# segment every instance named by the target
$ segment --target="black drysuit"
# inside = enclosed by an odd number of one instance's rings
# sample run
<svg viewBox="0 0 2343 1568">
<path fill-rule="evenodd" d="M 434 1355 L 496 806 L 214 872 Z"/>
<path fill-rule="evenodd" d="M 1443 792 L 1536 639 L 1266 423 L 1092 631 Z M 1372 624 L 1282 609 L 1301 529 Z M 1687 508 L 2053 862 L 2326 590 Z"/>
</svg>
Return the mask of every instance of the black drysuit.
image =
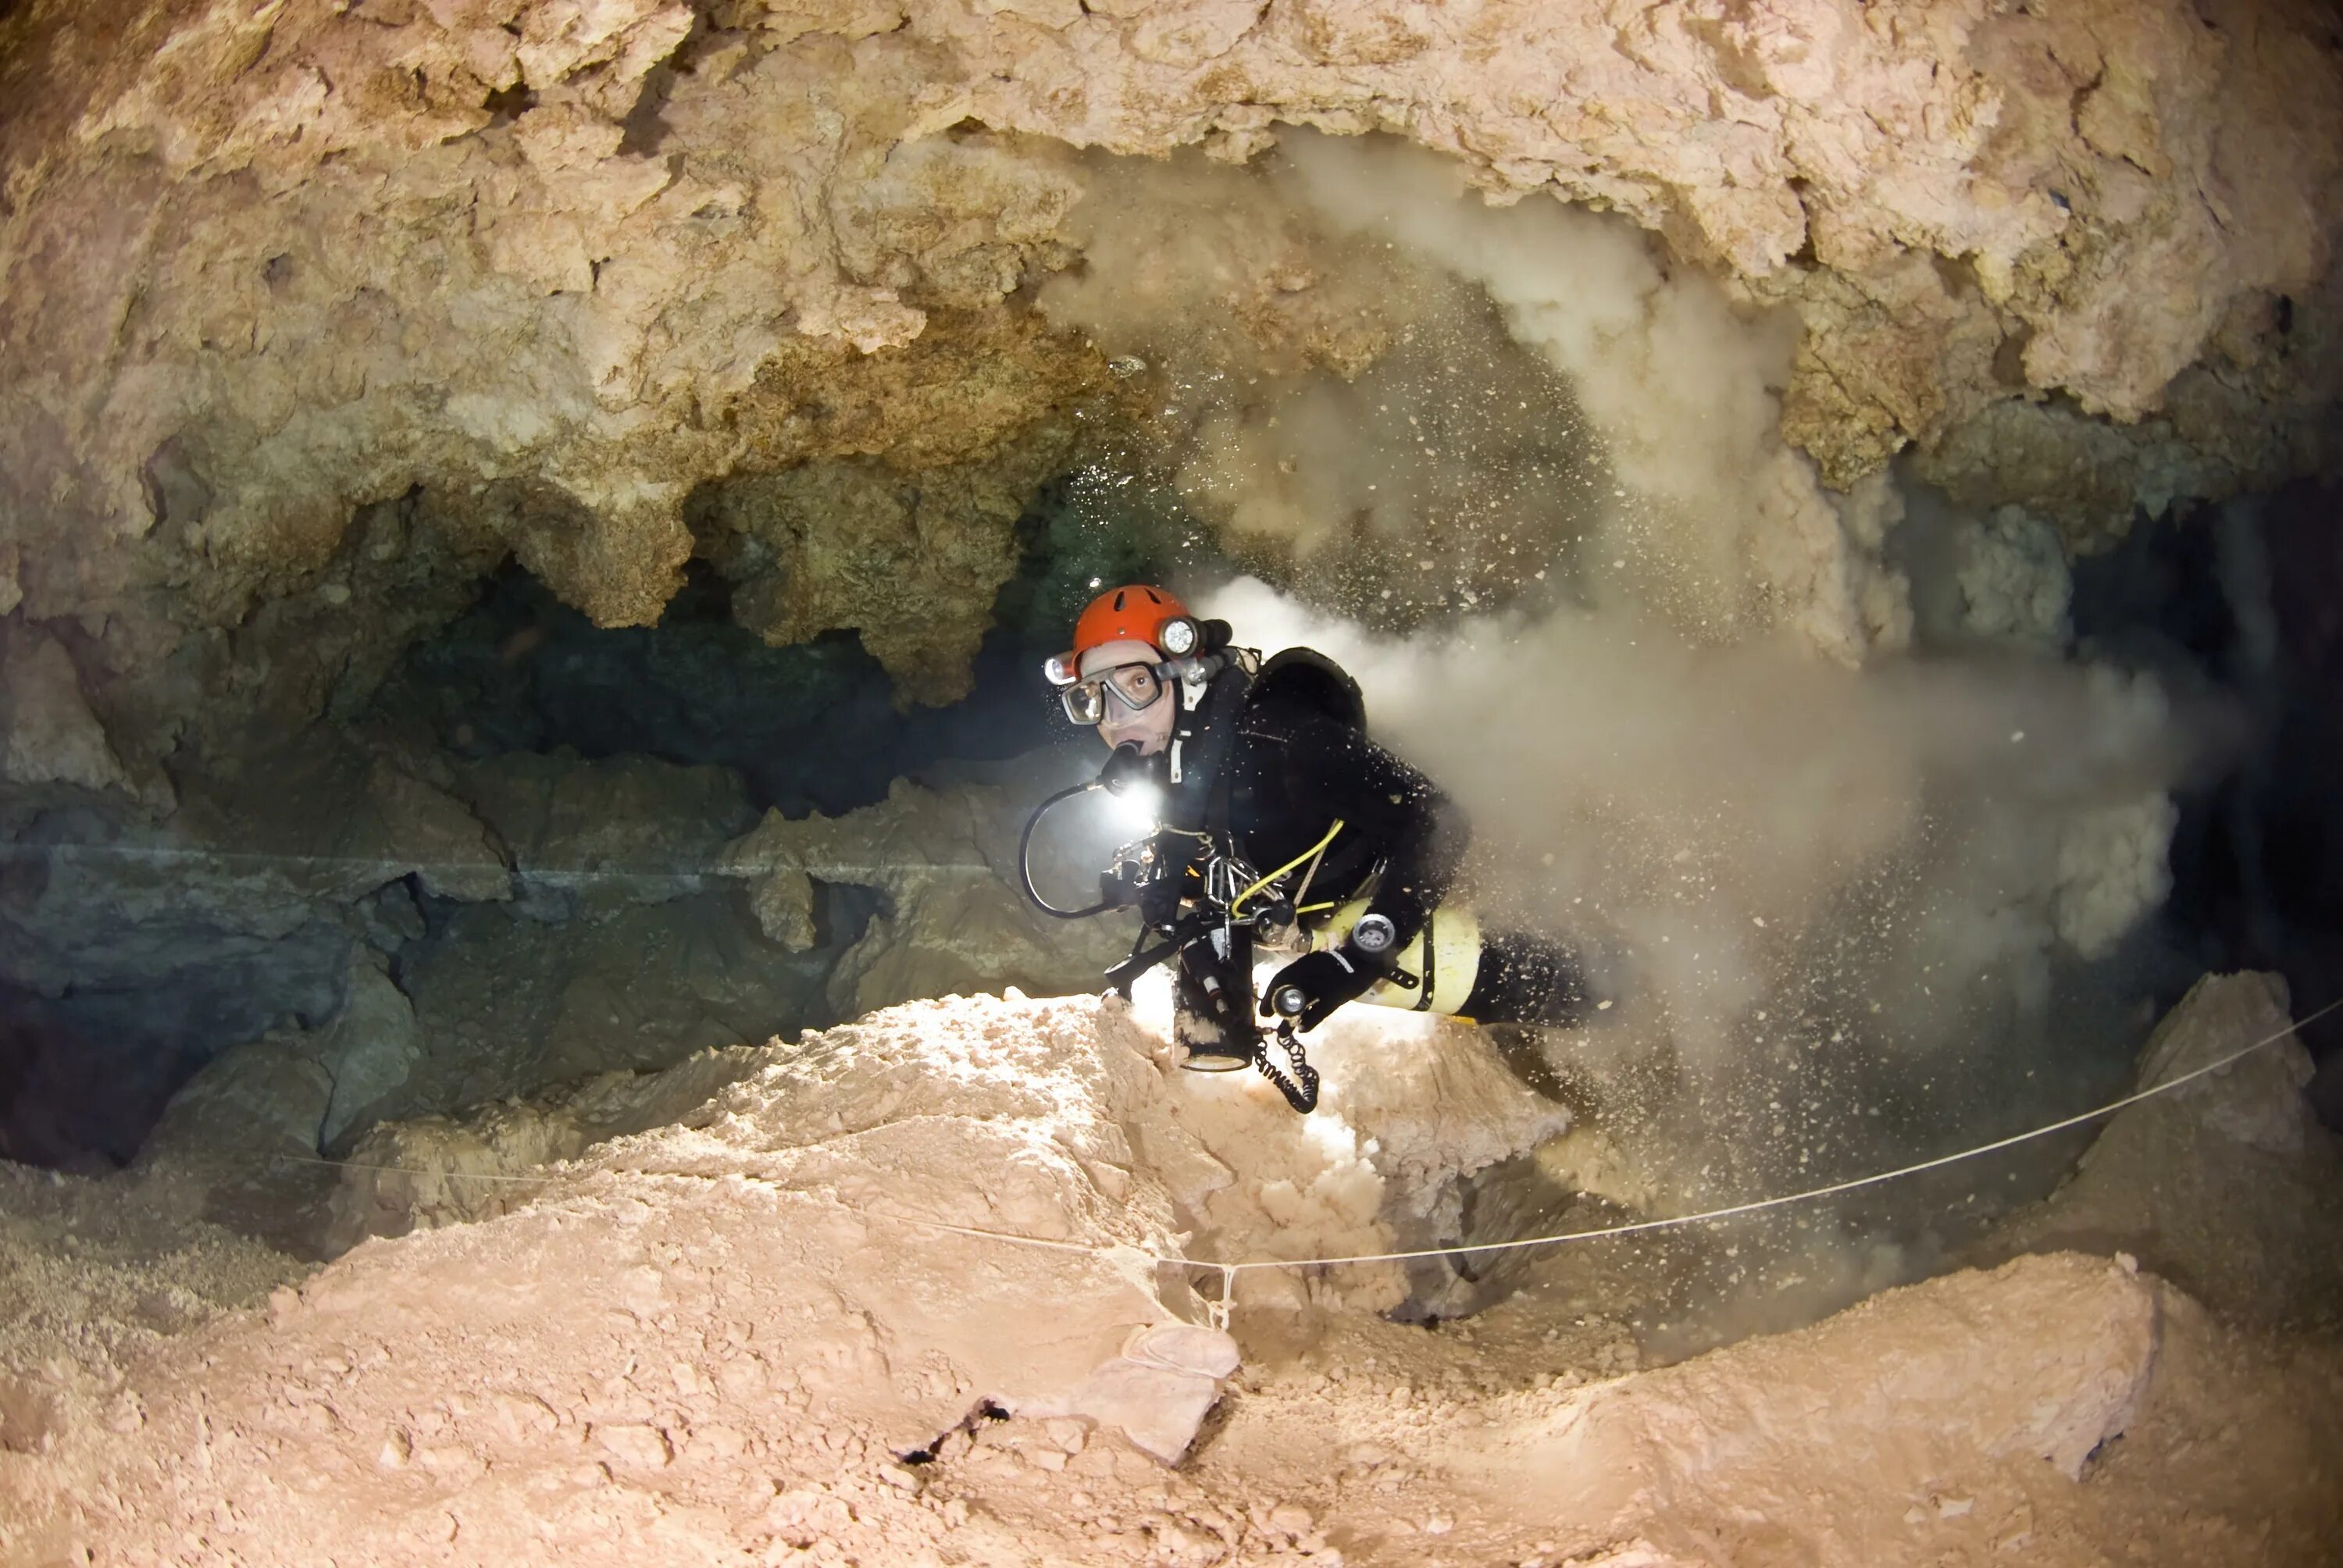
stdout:
<svg viewBox="0 0 2343 1568">
<path fill-rule="evenodd" d="M 1427 778 L 1351 727 L 1308 702 L 1267 695 L 1242 713 L 1230 760 L 1229 834 L 1243 860 L 1265 871 L 1307 855 L 1338 819 L 1342 822 L 1310 883 L 1305 903 L 1346 903 L 1371 890 L 1368 912 L 1388 917 L 1395 930 L 1394 952 L 1404 949 L 1449 894 L 1472 831 L 1463 811 Z M 1462 1011 L 1473 1020 L 1568 1026 L 1586 1022 L 1592 1003 L 1581 967 L 1568 950 L 1549 940 L 1526 934 L 1484 935 L 1475 984 Z M 1289 892 L 1298 888 L 1299 870 L 1285 884 Z"/>
</svg>

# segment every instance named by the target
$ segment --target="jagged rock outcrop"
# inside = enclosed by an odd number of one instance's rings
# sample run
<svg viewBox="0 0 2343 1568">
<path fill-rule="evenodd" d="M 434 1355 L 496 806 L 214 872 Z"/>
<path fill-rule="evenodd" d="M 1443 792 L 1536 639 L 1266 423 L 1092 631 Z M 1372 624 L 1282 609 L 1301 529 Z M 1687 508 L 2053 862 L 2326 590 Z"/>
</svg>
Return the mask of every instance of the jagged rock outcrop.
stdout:
<svg viewBox="0 0 2343 1568">
<path fill-rule="evenodd" d="M 486 1218 L 528 1204 L 564 1179 L 542 1168 L 560 1159 L 630 1165 L 641 1156 L 627 1138 L 645 1132 L 696 1172 L 745 1137 L 774 1159 L 757 1161 L 759 1181 L 781 1181 L 781 1166 L 892 1202 L 951 1186 L 924 1127 L 931 1120 L 1041 1118 L 1109 1209 L 1168 1204 L 1182 1230 L 1207 1240 L 1214 1254 L 1334 1255 L 1427 1240 L 1453 1227 L 1460 1179 L 1529 1150 L 1569 1125 L 1568 1112 L 1523 1091 L 1471 1028 L 1382 1010 L 1355 1010 L 1317 1030 L 1310 1049 L 1326 1076 L 1321 1114 L 1302 1139 L 1282 1099 L 1255 1074 L 1208 1079 L 1186 1075 L 1169 1040 L 1168 997 L 1144 990 L 1137 1008 L 1087 996 L 1033 1000 L 1015 993 L 910 1002 L 797 1041 L 701 1053 L 654 1075 L 612 1074 L 544 1097 L 376 1128 L 352 1153 L 334 1201 L 333 1251 L 366 1236 Z M 1405 1294 L 1402 1271 L 1384 1265 L 1308 1286 L 1282 1274 L 1246 1274 L 1238 1296 L 1290 1312 L 1319 1300 L 1387 1306 Z M 1013 1218 L 1061 1235 L 1066 1224 L 997 1182 L 981 1198 L 986 1212 L 931 1211 L 953 1223 L 983 1226 Z M 877 1146 L 918 1150 L 918 1161 L 885 1176 L 858 1168 Z M 1004 1152 L 980 1161 L 988 1171 L 1017 1169 L 1021 1157 Z M 989 1126 L 978 1141 L 995 1144 L 1010 1135 Z"/>
<path fill-rule="evenodd" d="M 498 1149 L 498 1170 L 570 1157 L 590 1142 L 675 1119 L 712 1093 L 717 1081 L 676 1066 L 920 996 L 1021 984 L 1049 994 L 1098 991 L 1103 969 L 1128 950 L 1128 917 L 1067 925 L 1041 919 L 1015 884 L 1018 828 L 1064 759 L 1012 764 L 1001 780 L 936 790 L 902 786 L 890 801 L 834 819 L 755 819 L 732 773 L 624 757 L 598 761 L 517 754 L 452 769 L 441 793 L 400 772 L 387 798 L 428 802 L 384 833 L 375 856 L 254 857 L 256 873 L 333 875 L 345 880 L 280 888 L 281 923 L 317 938 L 263 944 L 252 960 L 279 990 L 307 983 L 318 996 L 257 1038 L 182 1041 L 186 1051 L 228 1044 L 170 1099 L 137 1163 L 180 1207 L 306 1251 L 323 1246 L 324 1155 L 411 1166 L 417 1146 L 445 1166 L 442 1147 Z M 85 884 L 53 879 L 53 900 L 30 910 L 84 936 L 87 951 L 57 950 L 95 973 L 112 953 L 159 947 L 184 963 L 229 940 L 163 896 L 147 909 L 94 873 Z M 1079 834 L 1043 844 L 1035 859 L 1054 886 L 1094 888 L 1093 842 Z M 464 824 L 452 846 L 484 846 L 477 869 L 428 829 L 439 817 Z M 171 976 L 161 969 L 118 981 L 130 1002 Z M 114 916 L 110 945 L 67 924 Z M 643 1074 L 668 1084 L 648 1112 L 636 1106 Z M 462 1112 L 449 1141 L 423 1130 Z M 392 1146 L 367 1135 L 383 1121 L 398 1123 Z M 502 1211 L 492 1204 L 453 1211 L 459 1218 Z M 134 1085 L 116 1085 L 108 1101 L 135 1100 Z"/>
<path fill-rule="evenodd" d="M 874 890 L 885 900 L 830 975 L 830 998 L 839 1016 L 850 1018 L 917 997 L 1014 987 L 1042 995 L 1102 990 L 1104 970 L 1128 954 L 1135 928 L 1129 914 L 1073 921 L 1046 918 L 1023 897 L 1017 860 L 1021 826 L 1040 798 L 1076 775 L 1062 756 L 1047 756 L 1010 770 L 1001 782 L 971 782 L 942 792 L 900 780 L 884 802 L 833 819 L 816 814 L 797 821 L 774 813 L 723 851 L 725 874 L 741 879 L 763 934 L 791 950 L 810 948 L 818 939 L 817 883 L 849 884 Z M 1070 806 L 1034 846 L 1035 876 L 1063 907 L 1088 907 L 1116 838 L 1111 828 Z M 1134 837 L 1142 829 L 1125 824 L 1120 836 Z"/>
<path fill-rule="evenodd" d="M 89 840 L 26 844 L 21 853 L 42 871 L 11 884 L 0 917 L 11 930 L 0 980 L 42 994 L 135 990 L 191 968 L 266 961 L 281 944 L 344 942 L 374 926 L 366 901 L 410 876 L 424 891 L 448 900 L 499 901 L 512 897 L 510 867 L 483 825 L 448 790 L 386 758 L 327 743 L 251 759 L 251 776 L 187 796 L 167 827 L 135 826 Z"/>
<path fill-rule="evenodd" d="M 1356 1176 L 1283 1193 L 1252 1161 L 1338 1170 L 1382 1152 L 1295 1124 L 1265 1093 L 1170 1070 L 1128 1012 L 1089 1000 L 954 1000 L 900 1008 L 792 1048 L 709 1059 L 626 1098 L 633 1114 L 674 1109 L 670 1095 L 732 1080 L 678 1122 L 598 1147 L 541 1176 L 507 1212 L 359 1247 L 269 1298 L 265 1309 L 159 1346 L 116 1325 L 85 1349 L 44 1319 L 0 1334 L 0 1552 L 158 1562 L 155 1543 L 257 1563 L 306 1561 L 327 1531 L 345 1551 L 418 1562 L 639 1560 L 648 1533 L 661 1551 L 709 1559 L 1161 1563 L 1464 1561 L 1690 1567 L 1735 1557 L 1853 1564 L 2036 1552 L 2066 1562 L 2170 1543 L 2192 1560 L 2321 1561 L 2335 1519 L 2331 1346 L 2269 1347 L 2224 1331 L 2185 1296 L 2122 1263 L 2070 1255 L 2026 1258 L 1898 1290 L 1819 1325 L 1621 1376 L 1615 1359 L 1581 1365 L 1555 1347 L 1552 1309 L 1483 1343 L 1471 1329 L 1399 1326 L 1341 1310 L 1297 1313 L 1290 1298 L 1241 1292 L 1232 1335 L 1194 1320 L 1202 1306 L 1164 1258 L 1211 1243 L 1251 1257 L 1271 1236 L 1211 1222 L 1251 1213 L 1300 1240 L 1293 1210 L 1372 1192 Z M 34 1279 L 117 1309 L 140 1281 L 2 1222 L 0 1292 Z M 191 1320 L 266 1281 L 246 1261 L 186 1307 Z M 1395 1032 L 1346 1064 L 1410 1070 Z M 1227 1390 L 1220 1431 L 1192 1452 L 1204 1412 Z M 1308 1292 L 1320 1309 L 1342 1293 L 1332 1279 Z"/>
<path fill-rule="evenodd" d="M 2333 1322 L 2343 1282 L 2343 1141 L 2317 1120 L 2302 1091 L 2313 1075 L 2309 1055 L 2292 1035 L 2285 981 L 2273 974 L 2206 976 L 2164 1019 L 2142 1052 L 2136 1088 L 2146 1091 L 2264 1041 L 2271 1042 L 2233 1064 L 2115 1115 L 2056 1194 L 2002 1227 L 1992 1246 L 1997 1253 L 2062 1247 L 2128 1252 L 2223 1312 L 2253 1323 Z"/>
<path fill-rule="evenodd" d="M 1014 525 L 1038 489 L 1067 459 L 1074 445 L 1070 429 L 1049 426 L 986 460 L 910 473 L 877 459 L 818 463 L 709 487 L 689 513 L 697 550 L 735 583 L 734 613 L 739 623 L 777 645 L 802 643 L 830 628 L 853 628 L 906 699 L 941 704 L 968 695 L 970 665 L 991 620 L 995 598 L 1019 565 Z"/>
<path fill-rule="evenodd" d="M 0 557 L 25 615 L 98 628 L 75 660 L 101 721 L 151 722 L 136 689 L 196 628 L 233 628 L 266 602 L 352 622 L 427 558 L 458 573 L 509 554 L 606 625 L 652 619 L 697 548 L 745 572 L 757 624 L 781 638 L 860 623 L 855 583 L 889 578 L 889 627 L 863 628 L 913 696 L 950 697 L 975 622 L 960 605 L 1002 572 L 1001 507 L 924 500 L 999 483 L 996 453 L 1063 451 L 1077 400 L 1120 408 L 1100 353 L 1021 307 L 1024 289 L 1078 260 L 1064 223 L 1085 185 L 1071 148 L 1255 155 L 1288 124 L 1397 134 L 1456 156 L 1498 199 L 1570 199 L 1622 213 L 1752 301 L 1795 303 L 1805 319 L 1783 423 L 1840 486 L 1916 442 L 1931 475 L 1974 502 L 2026 500 L 2087 543 L 2145 500 L 2225 490 L 2321 462 L 2339 348 L 2333 266 L 2343 74 L 2315 8 L 2284 3 L 2081 5 L 2046 14 L 1953 4 L 1772 0 L 1750 8 L 1303 4 L 1014 5 L 22 5 L 0 35 L 0 85 L 17 108 L 4 136 Z M 696 488 L 736 479 L 868 500 L 826 512 L 821 549 L 803 548 L 778 499 L 703 546 L 687 521 Z M 397 506 L 405 541 L 360 537 L 360 509 Z M 939 617 L 932 638 L 902 641 L 899 607 L 915 599 Z M 269 657 L 324 675 L 340 667 L 288 638 Z M 157 738 L 115 738 L 132 777 Z"/>
<path fill-rule="evenodd" d="M 681 767 L 636 755 L 587 761 L 571 755 L 514 752 L 462 766 L 457 788 L 512 857 L 518 893 L 540 919 L 562 906 L 601 912 L 674 900 L 714 887 L 721 847 L 757 820 L 737 775 L 725 769 Z"/>
<path fill-rule="evenodd" d="M 71 656 L 58 641 L 35 628 L 9 626 L 0 645 L 0 738 L 5 738 L 5 750 L 0 750 L 0 778 L 23 788 L 61 784 L 96 794 L 109 791 L 137 792 L 99 722 L 87 707 Z"/>
<path fill-rule="evenodd" d="M 7 804 L 26 813 L 0 881 L 0 990 L 8 1000 L 11 1068 L 22 1074 L 0 1119 L 0 1148 L 19 1158 L 56 1159 L 78 1148 L 125 1160 L 167 1096 L 216 1050 L 281 1028 L 299 1032 L 321 1026 L 347 1005 L 354 951 L 388 955 L 424 931 L 417 899 L 502 901 L 512 898 L 511 872 L 488 830 L 448 789 L 445 772 L 325 736 L 245 757 L 235 772 L 189 775 L 167 819 L 109 819 L 99 804 L 22 796 Z"/>
</svg>

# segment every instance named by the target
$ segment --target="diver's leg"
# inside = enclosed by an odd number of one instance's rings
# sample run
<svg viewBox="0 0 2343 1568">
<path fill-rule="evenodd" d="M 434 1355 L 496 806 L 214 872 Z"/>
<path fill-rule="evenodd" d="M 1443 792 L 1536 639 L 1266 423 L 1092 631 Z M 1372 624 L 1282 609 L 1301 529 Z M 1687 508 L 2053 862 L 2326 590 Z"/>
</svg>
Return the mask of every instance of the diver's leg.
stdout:
<svg viewBox="0 0 2343 1568">
<path fill-rule="evenodd" d="M 1481 1022 L 1503 1022 L 1562 1028 L 1583 1028 L 1608 1010 L 1606 1004 L 1615 999 L 1599 993 L 1580 955 L 1569 946 L 1551 939 L 1521 931 L 1484 937 L 1473 990 L 1460 1010 L 1463 1016 Z"/>
</svg>

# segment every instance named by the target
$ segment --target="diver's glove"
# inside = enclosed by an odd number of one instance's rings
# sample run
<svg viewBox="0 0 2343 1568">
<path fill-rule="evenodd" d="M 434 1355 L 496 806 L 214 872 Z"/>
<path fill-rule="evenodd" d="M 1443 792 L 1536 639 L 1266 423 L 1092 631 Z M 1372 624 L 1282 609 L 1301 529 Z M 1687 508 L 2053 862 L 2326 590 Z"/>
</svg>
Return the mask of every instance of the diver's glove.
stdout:
<svg viewBox="0 0 2343 1568">
<path fill-rule="evenodd" d="M 1275 999 L 1290 986 L 1302 994 L 1303 1006 L 1292 1018 L 1296 1028 L 1303 1032 L 1315 1029 L 1341 1006 L 1358 998 L 1385 976 L 1386 970 L 1346 942 L 1335 949 L 1308 953 L 1281 970 L 1269 983 L 1258 1008 L 1263 1018 L 1276 1015 Z"/>
</svg>

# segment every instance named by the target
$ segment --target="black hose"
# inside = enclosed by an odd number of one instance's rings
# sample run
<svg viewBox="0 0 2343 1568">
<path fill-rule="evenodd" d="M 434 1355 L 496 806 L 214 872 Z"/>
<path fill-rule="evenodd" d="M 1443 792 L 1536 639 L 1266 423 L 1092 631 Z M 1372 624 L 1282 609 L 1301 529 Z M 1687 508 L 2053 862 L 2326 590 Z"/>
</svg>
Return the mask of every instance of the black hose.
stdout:
<svg viewBox="0 0 2343 1568">
<path fill-rule="evenodd" d="M 1020 857 L 1021 877 L 1025 893 L 1034 905 L 1047 915 L 1062 920 L 1086 919 L 1118 907 L 1116 900 L 1105 900 L 1082 910 L 1064 910 L 1052 905 L 1044 899 L 1036 887 L 1031 872 L 1030 855 L 1031 840 L 1043 816 L 1062 800 L 1100 787 L 1096 780 L 1088 780 L 1067 788 L 1045 799 L 1029 818 L 1021 836 Z"/>
</svg>

